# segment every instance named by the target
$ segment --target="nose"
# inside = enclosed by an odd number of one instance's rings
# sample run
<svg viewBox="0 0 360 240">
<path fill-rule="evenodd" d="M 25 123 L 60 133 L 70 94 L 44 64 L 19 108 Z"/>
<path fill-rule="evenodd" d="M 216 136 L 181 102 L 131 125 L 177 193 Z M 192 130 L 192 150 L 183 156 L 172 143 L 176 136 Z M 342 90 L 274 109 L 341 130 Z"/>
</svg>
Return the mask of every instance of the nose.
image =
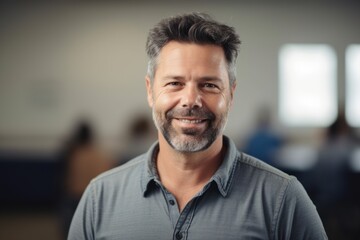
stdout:
<svg viewBox="0 0 360 240">
<path fill-rule="evenodd" d="M 202 107 L 202 98 L 201 94 L 199 90 L 196 86 L 191 85 L 183 89 L 181 106 L 185 108 L 197 108 Z"/>
</svg>

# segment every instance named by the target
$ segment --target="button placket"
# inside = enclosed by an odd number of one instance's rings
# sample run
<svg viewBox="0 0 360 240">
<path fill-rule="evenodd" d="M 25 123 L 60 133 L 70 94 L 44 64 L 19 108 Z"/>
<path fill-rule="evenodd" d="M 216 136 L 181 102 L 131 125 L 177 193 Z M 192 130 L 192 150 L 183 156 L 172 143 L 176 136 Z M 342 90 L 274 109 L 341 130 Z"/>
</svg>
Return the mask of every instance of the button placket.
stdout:
<svg viewBox="0 0 360 240">
<path fill-rule="evenodd" d="M 163 194 L 167 203 L 168 203 L 168 212 L 170 220 L 171 221 L 174 228 L 175 228 L 177 222 L 180 215 L 177 205 L 177 203 L 173 195 L 168 191 L 164 188 L 162 187 Z"/>
</svg>

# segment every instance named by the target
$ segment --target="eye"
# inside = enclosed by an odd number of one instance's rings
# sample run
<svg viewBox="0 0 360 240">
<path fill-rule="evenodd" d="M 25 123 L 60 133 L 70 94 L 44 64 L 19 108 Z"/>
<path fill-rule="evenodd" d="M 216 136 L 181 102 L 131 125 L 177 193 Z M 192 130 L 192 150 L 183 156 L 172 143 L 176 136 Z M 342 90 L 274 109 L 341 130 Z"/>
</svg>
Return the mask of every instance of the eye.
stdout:
<svg viewBox="0 0 360 240">
<path fill-rule="evenodd" d="M 168 82 L 168 84 L 167 82 L 165 86 L 173 87 L 177 87 L 182 86 L 182 83 L 180 82 Z"/>
<path fill-rule="evenodd" d="M 201 83 L 201 88 L 202 88 L 204 92 L 213 93 L 217 93 L 221 92 L 221 89 L 219 85 L 212 83 L 206 82 L 202 84 Z"/>
<path fill-rule="evenodd" d="M 203 87 L 211 89 L 216 88 L 218 88 L 217 85 L 210 83 L 205 83 L 204 82 Z"/>
</svg>

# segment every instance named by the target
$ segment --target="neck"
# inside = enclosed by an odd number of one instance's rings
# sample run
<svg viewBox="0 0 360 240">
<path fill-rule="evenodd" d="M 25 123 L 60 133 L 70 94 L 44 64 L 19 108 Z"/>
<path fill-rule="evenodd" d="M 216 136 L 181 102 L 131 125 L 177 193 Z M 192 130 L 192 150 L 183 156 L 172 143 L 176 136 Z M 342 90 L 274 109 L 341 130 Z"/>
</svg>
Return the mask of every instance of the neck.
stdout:
<svg viewBox="0 0 360 240">
<path fill-rule="evenodd" d="M 157 167 L 160 179 L 165 188 L 174 195 L 178 202 L 180 209 L 190 200 L 192 196 L 199 192 L 214 174 L 221 164 L 224 153 L 223 142 L 222 136 L 219 136 L 211 146 L 206 150 L 194 153 L 185 153 L 179 152 L 173 149 L 162 136 L 159 136 L 159 152 L 157 158 Z"/>
</svg>

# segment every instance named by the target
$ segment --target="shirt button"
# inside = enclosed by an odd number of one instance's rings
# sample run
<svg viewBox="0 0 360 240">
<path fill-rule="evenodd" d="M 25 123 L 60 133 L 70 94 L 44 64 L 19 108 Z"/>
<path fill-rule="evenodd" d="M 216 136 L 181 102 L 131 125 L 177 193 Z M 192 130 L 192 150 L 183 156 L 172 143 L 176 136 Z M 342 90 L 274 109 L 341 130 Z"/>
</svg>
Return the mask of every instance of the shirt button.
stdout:
<svg viewBox="0 0 360 240">
<path fill-rule="evenodd" d="M 169 200 L 170 205 L 175 205 L 175 201 L 173 200 Z"/>
<path fill-rule="evenodd" d="M 183 234 L 181 232 L 177 232 L 179 233 L 176 233 L 176 238 L 177 240 L 181 240 L 183 238 Z"/>
</svg>

